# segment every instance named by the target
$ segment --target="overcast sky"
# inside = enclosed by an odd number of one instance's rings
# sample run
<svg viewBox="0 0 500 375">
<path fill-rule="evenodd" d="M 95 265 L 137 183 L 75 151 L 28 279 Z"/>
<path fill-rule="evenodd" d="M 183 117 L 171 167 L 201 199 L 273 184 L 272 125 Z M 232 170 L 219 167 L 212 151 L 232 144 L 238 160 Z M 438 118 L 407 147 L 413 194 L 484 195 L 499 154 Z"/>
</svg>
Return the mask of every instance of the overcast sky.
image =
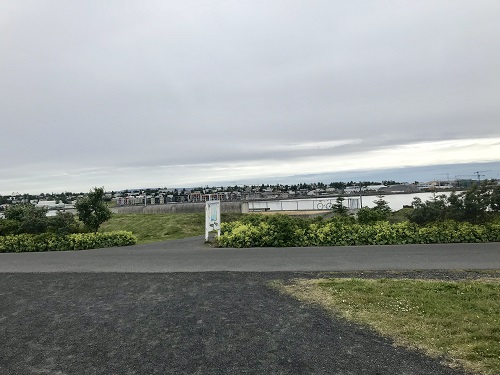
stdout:
<svg viewBox="0 0 500 375">
<path fill-rule="evenodd" d="M 500 162 L 500 1 L 486 1 L 378 1 L 256 1 L 132 1 L 0 0 L 0 194 L 75 191 L 87 191 L 97 185 L 113 190 L 135 187 L 185 187 L 215 183 L 284 178 L 291 175 L 316 174 L 444 164 Z"/>
</svg>

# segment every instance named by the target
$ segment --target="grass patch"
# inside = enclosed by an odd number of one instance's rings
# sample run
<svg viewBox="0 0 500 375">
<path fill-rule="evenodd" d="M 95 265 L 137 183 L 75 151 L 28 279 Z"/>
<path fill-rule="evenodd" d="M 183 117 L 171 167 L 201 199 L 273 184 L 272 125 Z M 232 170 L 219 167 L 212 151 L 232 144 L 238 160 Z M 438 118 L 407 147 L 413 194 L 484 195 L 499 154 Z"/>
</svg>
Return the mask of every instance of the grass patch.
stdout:
<svg viewBox="0 0 500 375">
<path fill-rule="evenodd" d="M 451 282 L 439 281 L 375 279 L 343 279 L 297 280 L 292 284 L 274 283 L 277 288 L 304 301 L 316 303 L 324 307 L 329 311 L 361 324 L 367 325 L 384 335 L 393 338 L 397 344 L 417 348 L 435 357 L 442 356 L 452 365 L 460 365 L 477 373 L 486 374 L 498 374 L 500 367 L 500 278 L 480 280 Z"/>
<path fill-rule="evenodd" d="M 101 225 L 99 232 L 108 232 L 120 230 L 131 231 L 138 239 L 138 243 L 141 244 L 189 237 L 203 235 L 205 230 L 205 213 L 186 213 L 164 214 L 113 214 L 112 218 Z M 243 215 L 238 213 L 222 213 L 221 218 L 223 222 L 238 220 Z"/>
<path fill-rule="evenodd" d="M 119 230 L 131 231 L 138 239 L 139 244 L 155 242 L 201 235 L 204 233 L 204 222 L 205 218 L 204 213 L 192 213 L 188 214 L 114 214 L 110 220 L 101 225 L 99 232 L 107 232 Z"/>
</svg>

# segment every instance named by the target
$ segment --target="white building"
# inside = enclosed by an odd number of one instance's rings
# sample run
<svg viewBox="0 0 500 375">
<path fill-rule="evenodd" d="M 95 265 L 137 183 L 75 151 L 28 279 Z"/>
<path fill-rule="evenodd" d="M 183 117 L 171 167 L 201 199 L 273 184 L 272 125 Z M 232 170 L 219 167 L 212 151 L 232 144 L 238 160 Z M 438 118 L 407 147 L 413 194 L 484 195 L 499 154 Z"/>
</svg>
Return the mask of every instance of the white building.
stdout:
<svg viewBox="0 0 500 375">
<path fill-rule="evenodd" d="M 50 210 L 60 209 L 64 209 L 65 208 L 65 204 L 63 203 L 56 203 L 56 201 L 46 201 L 40 200 L 36 205 L 36 207 L 42 207 L 46 208 Z"/>
</svg>

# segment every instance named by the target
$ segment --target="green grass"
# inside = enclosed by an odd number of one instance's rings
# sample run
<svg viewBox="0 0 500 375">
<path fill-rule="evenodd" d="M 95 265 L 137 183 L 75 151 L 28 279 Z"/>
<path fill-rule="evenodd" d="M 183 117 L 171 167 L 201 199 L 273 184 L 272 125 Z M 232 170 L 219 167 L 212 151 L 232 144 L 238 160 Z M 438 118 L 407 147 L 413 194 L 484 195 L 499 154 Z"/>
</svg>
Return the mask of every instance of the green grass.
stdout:
<svg viewBox="0 0 500 375">
<path fill-rule="evenodd" d="M 116 201 L 106 201 L 106 206 L 107 204 L 108 208 L 112 208 L 117 206 L 117 205 Z"/>
<path fill-rule="evenodd" d="M 101 232 L 106 232 L 118 230 L 122 230 L 131 231 L 138 239 L 139 244 L 176 239 L 200 235 L 204 234 L 204 222 L 205 218 L 204 213 L 193 213 L 191 214 L 154 214 L 149 215 L 145 214 L 114 214 L 110 220 L 102 224 L 99 230 Z"/>
<path fill-rule="evenodd" d="M 204 234 L 205 226 L 205 213 L 176 213 L 174 214 L 114 214 L 110 220 L 101 225 L 99 232 L 107 232 L 119 230 L 131 231 L 138 239 L 138 243 L 141 244 L 196 236 Z M 221 219 L 222 222 L 237 220 L 243 214 L 233 213 L 223 213 Z"/>
<path fill-rule="evenodd" d="M 275 284 L 278 288 L 303 300 L 319 304 L 332 312 L 359 323 L 367 325 L 384 335 L 394 338 L 397 344 L 418 348 L 433 356 L 444 356 L 450 365 L 460 365 L 479 374 L 498 374 L 500 370 L 500 278 L 495 279 L 453 282 L 413 280 L 395 280 L 387 279 L 371 280 L 349 279 L 298 280 L 292 284 Z"/>
</svg>

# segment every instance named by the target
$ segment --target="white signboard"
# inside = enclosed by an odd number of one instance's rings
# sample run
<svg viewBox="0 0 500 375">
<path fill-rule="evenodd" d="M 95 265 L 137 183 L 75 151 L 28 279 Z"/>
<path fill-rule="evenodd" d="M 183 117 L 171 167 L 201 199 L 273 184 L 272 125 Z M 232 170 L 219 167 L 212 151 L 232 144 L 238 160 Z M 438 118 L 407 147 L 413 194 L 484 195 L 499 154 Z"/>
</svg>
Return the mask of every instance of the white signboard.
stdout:
<svg viewBox="0 0 500 375">
<path fill-rule="evenodd" d="M 206 201 L 205 212 L 206 221 L 205 230 L 205 240 L 208 241 L 209 233 L 213 231 L 217 231 L 218 236 L 220 236 L 220 223 L 221 225 L 220 213 L 221 201 Z"/>
</svg>

